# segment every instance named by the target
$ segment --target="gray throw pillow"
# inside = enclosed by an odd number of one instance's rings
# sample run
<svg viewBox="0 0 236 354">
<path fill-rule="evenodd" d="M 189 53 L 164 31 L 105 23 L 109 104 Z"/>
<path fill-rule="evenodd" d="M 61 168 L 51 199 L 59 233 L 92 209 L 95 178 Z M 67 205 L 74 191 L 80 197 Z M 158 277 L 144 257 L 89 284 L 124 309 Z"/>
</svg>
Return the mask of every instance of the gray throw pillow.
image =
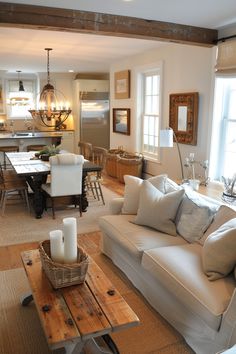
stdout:
<svg viewBox="0 0 236 354">
<path fill-rule="evenodd" d="M 232 271 L 233 271 L 236 264 L 236 217 L 224 224 L 217 230 L 210 235 L 208 237 L 204 244 L 202 254 L 203 267 L 204 271 L 209 278 L 209 280 L 215 280 L 223 277 L 227 275 Z"/>
<path fill-rule="evenodd" d="M 178 234 L 182 236 L 185 240 L 191 243 L 195 242 L 201 238 L 211 223 L 216 212 L 218 206 L 210 204 L 195 192 L 190 192 L 186 191 L 186 193 L 180 206 L 177 214 L 176 221 L 176 225 Z"/>
<path fill-rule="evenodd" d="M 176 227 L 174 222 L 176 215 L 177 210 L 180 203 L 183 197 L 184 193 L 183 189 L 165 195 L 151 184 L 148 180 L 142 182 L 143 183 L 141 187 L 139 201 L 139 206 L 136 218 L 135 217 L 134 223 L 151 227 L 158 230 L 171 235 L 176 236 Z"/>
</svg>

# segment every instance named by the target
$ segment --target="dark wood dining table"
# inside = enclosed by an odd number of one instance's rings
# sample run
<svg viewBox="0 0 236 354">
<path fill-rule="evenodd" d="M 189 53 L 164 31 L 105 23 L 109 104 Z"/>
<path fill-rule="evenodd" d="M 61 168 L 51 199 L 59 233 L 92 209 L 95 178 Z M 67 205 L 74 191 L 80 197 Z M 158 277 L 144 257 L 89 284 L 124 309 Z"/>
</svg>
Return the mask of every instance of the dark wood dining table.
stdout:
<svg viewBox="0 0 236 354">
<path fill-rule="evenodd" d="M 17 175 L 25 178 L 31 188 L 33 192 L 33 206 L 36 218 L 41 218 L 43 214 L 44 208 L 44 197 L 41 188 L 42 183 L 46 183 L 47 177 L 50 173 L 50 163 L 35 157 L 35 152 L 13 152 L 11 153 L 7 153 L 6 155 Z M 87 195 L 86 197 L 85 178 L 89 172 L 100 172 L 102 169 L 102 167 L 91 162 L 87 160 L 84 161 L 83 167 L 82 200 L 82 209 L 84 213 L 87 209 L 88 205 Z"/>
</svg>

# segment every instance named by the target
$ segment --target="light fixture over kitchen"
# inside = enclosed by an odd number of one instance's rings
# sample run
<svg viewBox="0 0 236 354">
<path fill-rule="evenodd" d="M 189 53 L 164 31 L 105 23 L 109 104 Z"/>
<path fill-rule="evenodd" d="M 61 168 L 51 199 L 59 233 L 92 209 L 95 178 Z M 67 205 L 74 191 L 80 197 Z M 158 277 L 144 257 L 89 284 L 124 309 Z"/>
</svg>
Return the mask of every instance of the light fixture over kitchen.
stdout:
<svg viewBox="0 0 236 354">
<path fill-rule="evenodd" d="M 20 80 L 20 75 L 21 71 L 19 70 L 17 70 L 18 76 L 19 90 L 14 92 L 11 92 L 7 101 L 7 105 L 8 104 L 12 106 L 25 106 L 29 104 L 30 98 L 30 94 L 26 92 L 24 88 L 23 82 L 24 81 Z"/>
<path fill-rule="evenodd" d="M 38 122 L 41 122 L 44 126 L 52 128 L 57 129 L 63 128 L 64 123 L 69 116 L 71 112 L 69 105 L 69 103 L 65 101 L 65 97 L 60 91 L 56 90 L 50 82 L 49 59 L 49 53 L 53 48 L 44 48 L 47 52 L 47 84 L 44 86 L 39 99 L 38 109 L 30 109 L 29 111 L 31 114 L 33 119 Z"/>
</svg>

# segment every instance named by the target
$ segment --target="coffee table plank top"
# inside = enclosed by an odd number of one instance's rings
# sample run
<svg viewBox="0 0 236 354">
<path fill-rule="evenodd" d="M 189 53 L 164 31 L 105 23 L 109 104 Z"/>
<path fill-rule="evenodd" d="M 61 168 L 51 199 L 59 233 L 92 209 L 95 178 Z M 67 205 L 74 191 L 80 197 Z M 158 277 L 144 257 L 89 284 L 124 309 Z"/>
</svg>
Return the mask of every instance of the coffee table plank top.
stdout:
<svg viewBox="0 0 236 354">
<path fill-rule="evenodd" d="M 79 330 L 81 337 L 83 340 L 109 333 L 111 332 L 111 326 L 108 321 L 103 312 L 91 293 L 86 283 L 76 286 L 63 288 L 60 290 L 65 298 L 67 305 L 73 315 L 74 320 Z"/>
<path fill-rule="evenodd" d="M 139 324 L 139 319 L 103 272 L 90 256 L 88 271 L 86 275 L 85 283 L 54 290 L 42 268 L 39 252 L 38 250 L 32 250 L 21 253 L 24 266 L 31 288 L 34 301 L 50 348 L 54 349 L 65 346 L 69 343 L 74 343 L 83 342 L 88 339 L 106 334 L 122 329 L 131 327 Z M 49 312 L 44 312 L 42 307 L 49 304 Z"/>
<path fill-rule="evenodd" d="M 115 288 L 98 265 L 90 258 L 89 268 L 86 277 L 86 281 L 90 289 L 97 301 L 99 303 L 108 319 L 114 331 L 121 330 L 119 329 L 135 326 L 139 324 L 139 319 L 123 298 Z"/>
<path fill-rule="evenodd" d="M 22 253 L 22 259 L 33 295 L 34 300 L 42 326 L 49 346 L 53 346 L 54 342 L 58 344 L 55 348 L 63 345 L 63 343 L 69 339 L 78 341 L 80 338 L 80 334 L 73 320 L 70 312 L 62 295 L 59 291 L 54 291 L 46 275 L 42 270 L 41 262 L 38 250 L 28 251 Z M 46 305 L 48 305 L 50 309 L 48 312 L 44 312 L 42 308 Z M 26 265 L 31 260 L 33 265 Z"/>
</svg>

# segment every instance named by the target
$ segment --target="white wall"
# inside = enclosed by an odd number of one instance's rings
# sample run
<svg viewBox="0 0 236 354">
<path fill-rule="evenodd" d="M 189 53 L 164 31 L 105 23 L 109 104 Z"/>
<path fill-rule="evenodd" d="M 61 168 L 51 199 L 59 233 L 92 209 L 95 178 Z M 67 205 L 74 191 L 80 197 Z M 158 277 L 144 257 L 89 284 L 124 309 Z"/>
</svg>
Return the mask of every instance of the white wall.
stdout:
<svg viewBox="0 0 236 354">
<path fill-rule="evenodd" d="M 137 151 L 136 136 L 138 127 L 135 114 L 138 102 L 135 73 L 137 67 L 160 61 L 163 63 L 163 86 L 162 107 L 163 129 L 169 125 L 169 94 L 176 93 L 199 92 L 198 136 L 197 139 L 197 146 L 193 146 L 180 144 L 181 153 L 183 158 L 189 155 L 190 152 L 194 152 L 197 160 L 207 159 L 209 147 L 208 140 L 208 131 L 211 126 L 211 120 L 212 84 L 214 76 L 213 59 L 215 55 L 215 48 L 206 48 L 186 45 L 172 44 L 164 44 L 155 50 L 147 52 L 141 54 L 113 64 L 110 71 L 111 95 L 111 123 L 112 121 L 112 108 L 131 108 L 131 136 L 126 136 L 112 132 L 112 123 L 111 126 L 111 136 L 110 140 L 111 148 L 115 148 L 119 145 L 123 145 L 123 148 L 131 152 Z M 176 146 L 174 149 L 161 149 L 161 164 L 147 162 L 147 172 L 154 175 L 165 172 L 172 178 L 181 178 L 181 173 Z M 131 69 L 131 99 L 126 99 L 118 100 L 114 98 L 114 72 Z"/>
</svg>

